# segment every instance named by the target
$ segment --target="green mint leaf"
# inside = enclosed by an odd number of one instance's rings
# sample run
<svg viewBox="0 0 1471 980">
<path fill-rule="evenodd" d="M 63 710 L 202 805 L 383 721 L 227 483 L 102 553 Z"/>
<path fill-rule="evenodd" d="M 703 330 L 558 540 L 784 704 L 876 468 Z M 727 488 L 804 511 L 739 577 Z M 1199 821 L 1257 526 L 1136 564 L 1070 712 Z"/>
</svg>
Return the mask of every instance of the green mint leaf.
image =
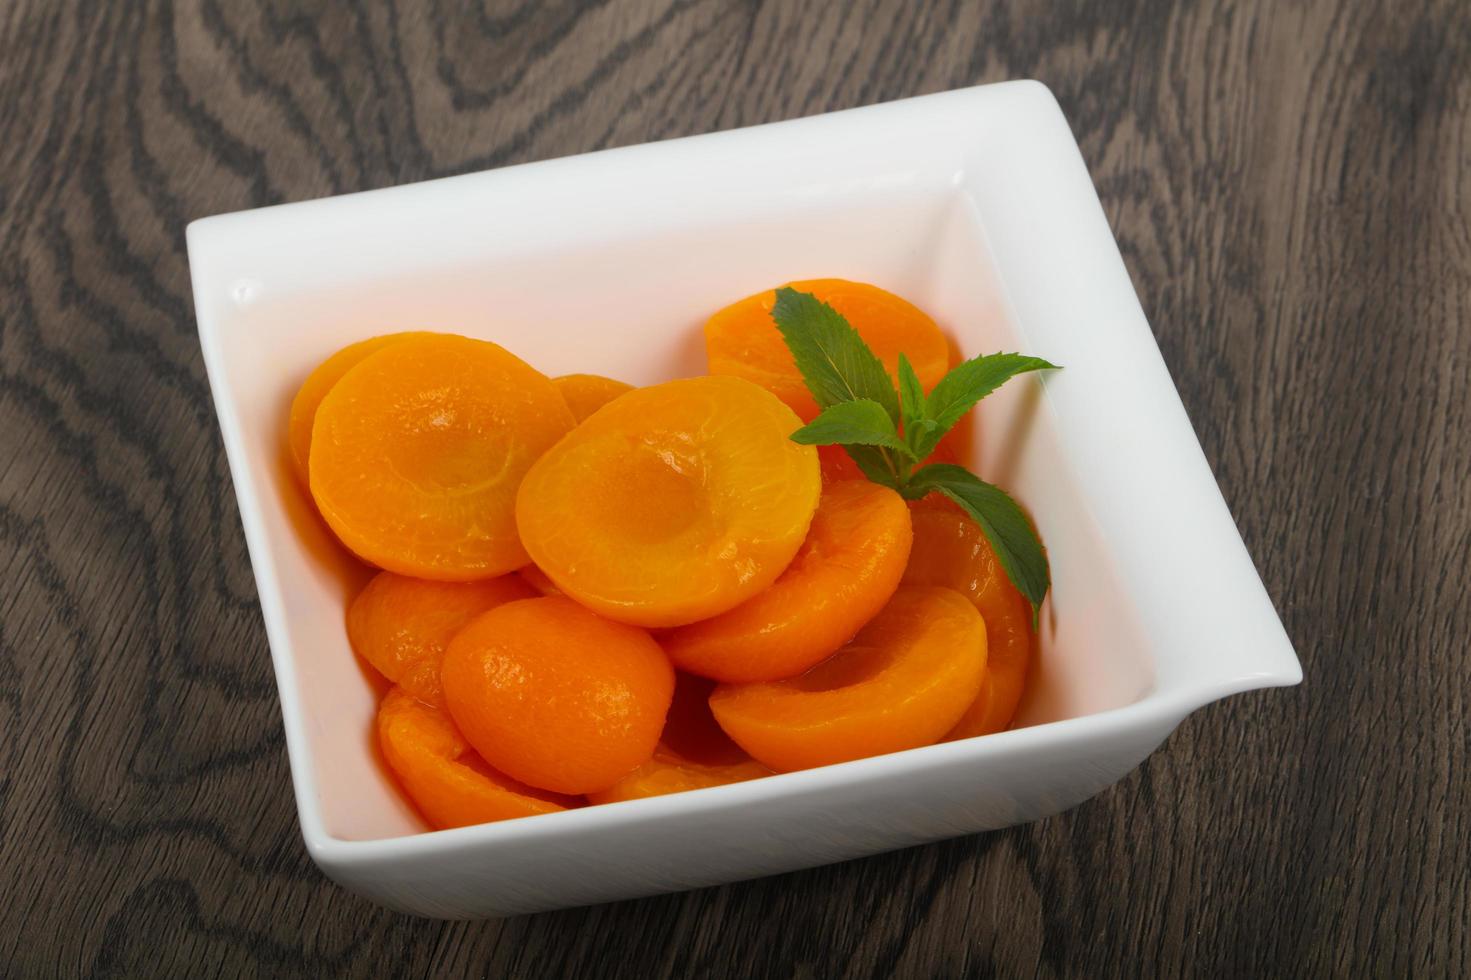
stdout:
<svg viewBox="0 0 1471 980">
<path fill-rule="evenodd" d="M 913 439 L 912 432 L 925 417 L 927 412 L 926 397 L 922 386 L 907 357 L 901 352 L 898 359 L 898 373 L 900 404 L 906 437 Z"/>
<path fill-rule="evenodd" d="M 852 326 L 834 309 L 811 294 L 781 286 L 776 291 L 776 300 L 771 314 L 808 388 L 821 409 L 852 400 L 867 399 L 879 404 L 896 425 L 900 419 L 897 396 L 887 371 Z"/>
<path fill-rule="evenodd" d="M 1011 378 L 1022 373 L 1056 367 L 1044 359 L 1013 353 L 999 353 L 970 359 L 953 368 L 928 395 L 927 415 L 937 423 L 936 429 L 913 443 L 921 458 L 932 452 L 942 436 L 951 428 L 980 400 Z"/>
<path fill-rule="evenodd" d="M 812 445 L 876 446 L 910 455 L 911 449 L 898 435 L 894 422 L 880 404 L 868 398 L 837 403 L 824 409 L 812 422 L 793 433 L 791 439 L 799 444 Z"/>
<path fill-rule="evenodd" d="M 898 488 L 900 484 L 898 471 L 889 453 L 878 447 L 859 445 L 843 445 L 843 449 L 869 480 L 891 488 Z"/>
<path fill-rule="evenodd" d="M 1011 581 L 1032 604 L 1035 624 L 1037 610 L 1051 585 L 1048 561 L 1040 540 L 1022 510 L 1011 497 L 998 487 L 983 481 L 962 467 L 949 464 L 932 464 L 916 471 L 904 488 L 904 495 L 915 500 L 931 491 L 939 491 L 960 506 L 977 522 Z"/>
</svg>

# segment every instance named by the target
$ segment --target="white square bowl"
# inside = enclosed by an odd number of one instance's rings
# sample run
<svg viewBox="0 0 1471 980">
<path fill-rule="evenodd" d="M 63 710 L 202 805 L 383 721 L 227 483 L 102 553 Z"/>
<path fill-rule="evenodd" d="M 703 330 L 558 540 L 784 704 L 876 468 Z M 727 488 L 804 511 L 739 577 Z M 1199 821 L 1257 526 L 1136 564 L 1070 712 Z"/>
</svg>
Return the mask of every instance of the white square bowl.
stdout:
<svg viewBox="0 0 1471 980">
<path fill-rule="evenodd" d="M 1300 682 L 1302 670 L 1219 493 L 1146 322 L 1078 150 L 1056 102 L 1041 84 L 1015 81 L 794 121 L 195 221 L 187 231 L 199 329 L 270 640 L 302 833 L 312 858 L 339 883 L 397 909 L 433 917 L 481 917 L 592 903 L 772 874 L 1037 819 L 1080 803 L 1128 773 L 1194 708 L 1238 691 Z M 342 611 L 365 574 L 339 553 L 291 476 L 283 451 L 287 404 L 303 377 L 327 354 L 355 339 L 402 329 L 440 329 L 496 340 L 551 375 L 586 370 L 644 384 L 704 370 L 699 324 L 726 302 L 788 280 L 826 276 L 875 281 L 932 313 L 966 353 L 1019 349 L 1065 365 L 1062 371 L 1015 381 L 981 406 L 977 435 L 980 474 L 1011 489 L 1034 513 L 1051 557 L 1054 586 L 1044 612 L 1040 660 L 1013 731 L 736 785 L 446 831 L 428 833 L 385 776 L 371 733 L 378 692 L 347 647 Z"/>
</svg>

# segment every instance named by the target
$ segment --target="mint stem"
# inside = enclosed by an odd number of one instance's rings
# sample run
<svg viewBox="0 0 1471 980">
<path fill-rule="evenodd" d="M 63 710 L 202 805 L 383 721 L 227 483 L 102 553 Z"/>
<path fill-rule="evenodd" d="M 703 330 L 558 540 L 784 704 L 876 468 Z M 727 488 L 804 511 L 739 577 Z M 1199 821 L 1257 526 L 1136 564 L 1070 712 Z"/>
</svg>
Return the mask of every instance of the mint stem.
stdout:
<svg viewBox="0 0 1471 980">
<path fill-rule="evenodd" d="M 792 436 L 802 444 L 842 445 L 866 476 L 913 500 L 937 491 L 952 500 L 977 522 L 1010 580 L 1032 604 L 1034 617 L 1050 585 L 1050 570 L 1042 544 L 1024 512 L 1005 492 L 955 464 L 924 464 L 943 438 L 976 403 L 1013 376 L 1056 367 L 1040 358 L 1004 352 L 973 358 L 954 367 L 927 394 L 906 356 L 898 358 L 899 389 L 876 355 L 841 314 L 812 295 L 785 286 L 777 289 L 772 316 L 807 386 L 823 413 Z"/>
</svg>

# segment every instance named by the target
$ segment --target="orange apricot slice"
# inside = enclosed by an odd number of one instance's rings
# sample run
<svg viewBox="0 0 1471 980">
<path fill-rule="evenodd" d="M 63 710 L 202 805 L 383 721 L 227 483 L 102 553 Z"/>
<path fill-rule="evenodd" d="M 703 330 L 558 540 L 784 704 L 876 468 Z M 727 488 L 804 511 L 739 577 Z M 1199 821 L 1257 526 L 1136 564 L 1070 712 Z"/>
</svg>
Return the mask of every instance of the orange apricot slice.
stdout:
<svg viewBox="0 0 1471 980">
<path fill-rule="evenodd" d="M 969 468 L 973 467 L 975 432 L 975 408 L 963 415 L 956 425 L 943 435 L 931 456 L 926 459 L 925 463 L 947 462 Z"/>
<path fill-rule="evenodd" d="M 609 803 L 671 794 L 747 781 L 771 775 L 773 771 L 753 760 L 726 764 L 708 764 L 689 759 L 659 742 L 651 759 L 607 789 L 587 794 L 588 802 L 596 804 Z"/>
<path fill-rule="evenodd" d="M 589 803 L 605 803 L 667 794 L 750 780 L 771 774 L 770 770 L 751 759 L 718 727 L 707 702 L 715 683 L 707 679 L 681 673 L 676 675 L 675 691 L 663 732 L 651 759 L 605 790 L 588 794 Z"/>
<path fill-rule="evenodd" d="M 928 499 L 912 504 L 914 544 L 903 580 L 906 585 L 946 586 L 966 596 L 984 618 L 988 642 L 987 668 L 981 691 L 946 738 L 966 738 L 1004 730 L 1010 724 L 1022 694 L 1035 647 L 1030 605 L 1008 578 L 978 525 L 951 503 Z"/>
<path fill-rule="evenodd" d="M 660 640 L 677 668 L 722 681 L 737 682 L 778 680 L 798 675 L 838 650 L 884 607 L 896 590 L 908 559 L 912 536 L 908 506 L 895 491 L 860 478 L 826 485 L 805 541 L 792 562 L 768 589 L 726 613 L 672 630 Z"/>
<path fill-rule="evenodd" d="M 820 470 L 824 484 L 847 480 L 867 478 L 841 445 L 818 446 Z M 967 445 L 950 440 L 956 430 L 952 429 L 941 440 L 932 453 L 921 462 L 921 466 L 936 463 L 947 463 L 966 465 L 957 451 L 957 446 Z"/>
<path fill-rule="evenodd" d="M 441 679 L 441 659 L 415 661 L 405 669 L 395 688 L 441 711 L 447 711 Z"/>
<path fill-rule="evenodd" d="M 606 377 L 589 374 L 572 374 L 553 378 L 553 383 L 562 395 L 577 422 L 581 422 L 608 402 L 633 389 L 632 385 Z"/>
<path fill-rule="evenodd" d="M 891 376 L 896 376 L 899 353 L 905 353 L 926 391 L 935 385 L 947 372 L 950 354 L 948 341 L 932 319 L 911 303 L 875 285 L 838 279 L 816 279 L 788 283 L 791 288 L 812 294 L 843 315 L 884 364 Z M 704 328 L 710 374 L 739 376 L 765 387 L 789 406 L 806 422 L 819 411 L 770 315 L 775 302 L 774 289 L 747 297 L 711 315 Z"/>
<path fill-rule="evenodd" d="M 293 399 L 288 417 L 288 442 L 293 468 L 304 486 L 309 482 L 309 451 L 316 411 L 323 398 L 345 373 L 368 356 L 388 345 L 409 338 L 434 335 L 424 332 L 404 332 L 370 338 L 347 346 L 330 356 L 311 372 Z"/>
<path fill-rule="evenodd" d="M 383 699 L 377 717 L 378 738 L 384 758 L 405 793 L 433 828 L 443 829 L 559 811 L 580 805 L 580 801 L 522 784 L 485 764 L 474 752 L 443 709 L 420 700 L 402 689 L 394 688 Z"/>
<path fill-rule="evenodd" d="M 824 485 L 834 482 L 866 478 L 865 476 L 845 450 L 839 445 L 818 446 L 820 472 Z"/>
<path fill-rule="evenodd" d="M 489 764 L 523 782 L 557 792 L 581 794 L 605 789 L 650 758 L 663 727 L 673 692 L 674 672 L 664 652 L 644 630 L 604 619 L 565 597 L 542 597 L 504 604 L 476 618 L 452 639 L 442 664 L 441 679 L 449 712 L 469 741 Z"/>
<path fill-rule="evenodd" d="M 517 486 L 536 458 L 574 426 L 572 415 L 551 381 L 496 344 L 450 335 L 424 335 L 387 345 L 348 370 L 322 400 L 316 413 L 309 460 L 311 493 L 328 524 L 350 550 L 377 566 L 406 575 L 437 580 L 480 580 L 512 571 L 530 560 L 517 537 L 513 510 Z"/>
<path fill-rule="evenodd" d="M 932 744 L 947 733 L 977 696 L 987 662 L 985 627 L 974 607 L 959 593 L 939 587 L 901 588 L 882 612 L 858 634 L 854 642 L 801 676 L 784 681 L 718 686 L 710 699 L 711 710 L 722 728 L 755 759 L 780 772 L 832 764 Z"/>
<path fill-rule="evenodd" d="M 518 570 L 516 574 L 534 590 L 538 595 L 562 595 L 561 591 L 551 579 L 534 564 L 529 564 Z"/>
<path fill-rule="evenodd" d="M 756 385 L 734 377 L 699 377 L 633 390 L 596 412 L 531 466 L 517 494 L 516 515 L 521 540 L 537 566 L 567 595 L 610 619 L 650 627 L 677 626 L 726 612 L 767 588 L 790 562 L 805 538 L 821 490 L 816 450 L 789 440 L 801 423 L 785 405 Z"/>
<path fill-rule="evenodd" d="M 437 668 L 452 636 L 477 615 L 505 602 L 534 597 L 539 593 L 519 577 L 510 575 L 474 582 L 439 582 L 410 578 L 386 571 L 378 573 L 350 604 L 345 622 L 352 649 L 389 680 L 423 697 L 413 678 L 423 676 L 410 669 L 425 662 Z"/>
</svg>

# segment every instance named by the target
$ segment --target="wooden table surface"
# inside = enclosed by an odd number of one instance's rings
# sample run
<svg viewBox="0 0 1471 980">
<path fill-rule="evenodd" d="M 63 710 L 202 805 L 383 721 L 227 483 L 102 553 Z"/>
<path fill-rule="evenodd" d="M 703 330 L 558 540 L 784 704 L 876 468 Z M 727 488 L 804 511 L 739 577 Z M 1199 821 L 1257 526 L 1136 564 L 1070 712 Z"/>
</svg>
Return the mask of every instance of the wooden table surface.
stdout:
<svg viewBox="0 0 1471 980">
<path fill-rule="evenodd" d="M 660 976 L 1471 976 L 1471 776 L 1467 775 L 1471 594 L 1471 3 L 1394 3 L 804 3 L 649 0 L 499 4 L 90 3 L 13 0 L 0 9 L 0 861 L 0 974 Z M 761 122 L 1019 76 L 1045 80 L 1071 120 L 1161 347 L 1221 486 L 1306 667 L 1303 687 L 1241 696 L 1197 713 L 1137 772 L 1087 805 L 1034 825 L 731 887 L 497 922 L 435 923 L 386 912 L 333 886 L 313 867 L 299 839 L 265 635 L 195 331 L 183 231 L 198 216 Z"/>
</svg>

